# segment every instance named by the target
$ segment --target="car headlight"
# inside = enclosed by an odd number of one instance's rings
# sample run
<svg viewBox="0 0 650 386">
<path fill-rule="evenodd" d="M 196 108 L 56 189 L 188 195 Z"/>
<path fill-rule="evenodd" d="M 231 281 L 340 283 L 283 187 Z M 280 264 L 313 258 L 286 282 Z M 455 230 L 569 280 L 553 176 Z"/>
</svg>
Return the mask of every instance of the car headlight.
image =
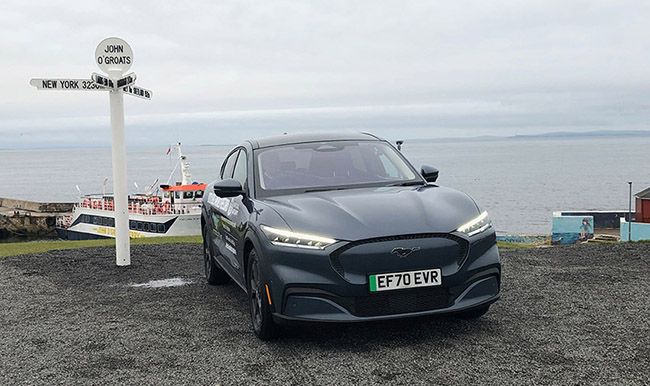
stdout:
<svg viewBox="0 0 650 386">
<path fill-rule="evenodd" d="M 337 240 L 330 238 L 317 235 L 308 234 L 295 232 L 284 229 L 273 228 L 265 225 L 261 225 L 262 230 L 272 244 L 282 246 L 312 249 L 322 249 L 336 242 Z"/>
<path fill-rule="evenodd" d="M 457 231 L 467 234 L 467 236 L 472 236 L 476 234 L 480 233 L 490 228 L 492 224 L 489 217 L 487 212 L 485 210 L 477 217 L 464 224 L 457 228 Z"/>
</svg>

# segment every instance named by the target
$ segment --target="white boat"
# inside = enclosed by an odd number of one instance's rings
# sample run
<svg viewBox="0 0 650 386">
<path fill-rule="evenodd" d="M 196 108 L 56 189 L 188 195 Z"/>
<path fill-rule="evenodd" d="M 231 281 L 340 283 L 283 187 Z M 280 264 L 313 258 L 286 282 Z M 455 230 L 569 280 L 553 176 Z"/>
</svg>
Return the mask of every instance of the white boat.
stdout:
<svg viewBox="0 0 650 386">
<path fill-rule="evenodd" d="M 192 182 L 187 157 L 182 154 L 180 143 L 176 146 L 178 153 L 178 159 L 177 168 L 180 164 L 181 180 L 174 185 L 167 184 L 161 185 L 156 192 L 152 192 L 157 180 L 142 194 L 129 195 L 128 201 L 130 238 L 201 235 L 200 222 L 202 199 L 206 184 L 202 183 Z M 114 200 L 111 194 L 83 195 L 73 209 L 72 214 L 57 217 L 56 230 L 59 238 L 74 240 L 91 239 L 115 237 Z"/>
</svg>

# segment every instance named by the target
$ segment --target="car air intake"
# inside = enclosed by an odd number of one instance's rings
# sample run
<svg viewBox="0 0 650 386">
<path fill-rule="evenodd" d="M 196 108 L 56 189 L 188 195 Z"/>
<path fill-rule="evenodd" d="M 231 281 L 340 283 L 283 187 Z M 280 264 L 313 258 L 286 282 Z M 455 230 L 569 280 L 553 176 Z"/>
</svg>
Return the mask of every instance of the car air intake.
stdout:
<svg viewBox="0 0 650 386">
<path fill-rule="evenodd" d="M 388 291 L 385 293 L 376 293 L 365 296 L 353 297 L 348 297 L 333 299 L 347 309 L 355 316 L 364 317 L 380 316 L 410 313 L 446 308 L 450 305 L 450 297 L 447 289 L 443 287 L 429 287 L 395 291 Z"/>
</svg>

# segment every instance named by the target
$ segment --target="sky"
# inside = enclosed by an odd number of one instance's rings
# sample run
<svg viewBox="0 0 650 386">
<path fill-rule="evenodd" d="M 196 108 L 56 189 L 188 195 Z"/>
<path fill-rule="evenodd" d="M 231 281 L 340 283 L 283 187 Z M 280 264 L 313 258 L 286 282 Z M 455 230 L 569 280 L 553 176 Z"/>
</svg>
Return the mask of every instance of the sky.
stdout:
<svg viewBox="0 0 650 386">
<path fill-rule="evenodd" d="M 247 138 L 293 132 L 328 131 L 368 131 L 390 138 L 428 138 L 528 134 L 558 131 L 647 130 L 650 116 L 650 3 L 642 1 L 346 1 L 193 1 L 189 2 L 4 0 L 0 20 L 0 148 L 110 146 L 109 105 L 106 92 L 38 91 L 28 84 L 32 77 L 86 78 L 99 70 L 94 62 L 95 46 L 106 37 L 117 36 L 126 40 L 133 48 L 136 84 L 154 91 L 152 101 L 125 96 L 127 142 L 132 145 L 165 145 L 179 140 L 191 144 L 233 144 Z"/>
</svg>

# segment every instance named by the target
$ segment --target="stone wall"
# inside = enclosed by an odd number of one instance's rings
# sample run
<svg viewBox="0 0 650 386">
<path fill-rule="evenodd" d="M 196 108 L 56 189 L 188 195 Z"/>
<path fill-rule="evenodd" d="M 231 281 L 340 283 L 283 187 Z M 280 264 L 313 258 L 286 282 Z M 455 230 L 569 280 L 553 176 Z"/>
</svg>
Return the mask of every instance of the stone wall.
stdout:
<svg viewBox="0 0 650 386">
<path fill-rule="evenodd" d="M 6 209 L 17 209 L 26 211 L 46 213 L 60 213 L 71 212 L 74 205 L 74 203 L 46 203 L 15 199 L 0 197 L 0 207 Z"/>
</svg>

